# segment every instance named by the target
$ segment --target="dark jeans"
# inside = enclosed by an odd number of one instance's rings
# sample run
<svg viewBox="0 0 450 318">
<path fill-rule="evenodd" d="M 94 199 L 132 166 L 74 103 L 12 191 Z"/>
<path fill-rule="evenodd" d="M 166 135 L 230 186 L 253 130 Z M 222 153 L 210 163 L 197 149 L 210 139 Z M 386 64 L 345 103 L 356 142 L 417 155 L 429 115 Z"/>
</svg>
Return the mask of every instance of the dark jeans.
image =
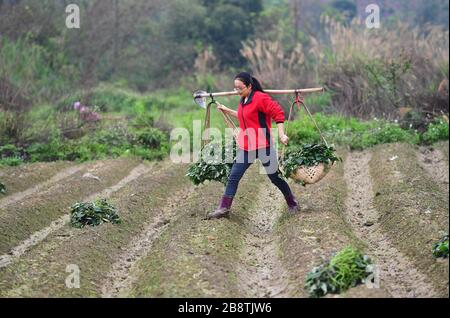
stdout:
<svg viewBox="0 0 450 318">
<path fill-rule="evenodd" d="M 277 153 L 273 147 L 269 147 L 253 151 L 245 151 L 241 149 L 238 150 L 237 156 L 233 164 L 229 179 L 226 187 L 225 196 L 234 197 L 236 193 L 240 181 L 246 171 L 255 160 L 258 159 L 262 162 L 267 174 L 271 181 L 283 194 L 286 197 L 292 196 L 292 192 L 287 182 L 280 177 L 277 172 L 278 170 L 278 164 Z"/>
</svg>

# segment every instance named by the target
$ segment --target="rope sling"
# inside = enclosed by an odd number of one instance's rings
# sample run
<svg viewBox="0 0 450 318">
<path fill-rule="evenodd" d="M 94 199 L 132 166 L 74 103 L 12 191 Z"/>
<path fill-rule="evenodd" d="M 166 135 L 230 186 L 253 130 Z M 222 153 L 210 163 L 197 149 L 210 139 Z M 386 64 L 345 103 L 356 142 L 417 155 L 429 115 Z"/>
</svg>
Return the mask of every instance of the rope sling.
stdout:
<svg viewBox="0 0 450 318">
<path fill-rule="evenodd" d="M 212 105 L 216 105 L 217 107 L 217 103 L 213 96 L 211 94 L 210 99 L 211 97 L 211 102 L 207 105 L 206 110 L 206 114 L 204 122 L 203 134 L 202 143 L 202 149 L 210 142 L 209 135 L 209 130 L 211 126 L 211 109 Z M 236 140 L 237 140 L 239 133 L 239 129 L 229 115 L 222 110 L 220 110 L 220 112 L 226 125 L 231 129 L 233 130 L 233 135 Z"/>
</svg>

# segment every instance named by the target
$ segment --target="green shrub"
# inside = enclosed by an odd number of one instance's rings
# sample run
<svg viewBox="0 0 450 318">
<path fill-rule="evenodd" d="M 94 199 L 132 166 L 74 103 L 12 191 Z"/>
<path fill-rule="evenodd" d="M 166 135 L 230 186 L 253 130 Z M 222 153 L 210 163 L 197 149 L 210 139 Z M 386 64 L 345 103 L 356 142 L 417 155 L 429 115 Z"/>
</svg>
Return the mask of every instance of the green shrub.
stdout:
<svg viewBox="0 0 450 318">
<path fill-rule="evenodd" d="M 27 150 L 29 154 L 31 162 L 48 162 L 62 160 L 65 158 L 64 145 L 60 141 L 56 140 L 52 140 L 51 142 L 47 143 L 37 143 L 30 146 Z M 68 144 L 66 143 L 66 149 Z"/>
<path fill-rule="evenodd" d="M 409 111 L 400 119 L 399 124 L 401 128 L 406 129 L 410 129 L 419 130 L 423 132 L 426 127 L 427 115 L 422 112 L 414 110 L 410 110 L 412 111 Z"/>
<path fill-rule="evenodd" d="M 0 110 L 0 144 L 16 143 L 22 139 L 23 130 L 25 126 L 23 113 L 19 113 L 10 111 L 6 111 Z"/>
<path fill-rule="evenodd" d="M 355 118 L 348 118 L 340 116 L 317 113 L 314 118 L 326 139 L 330 142 L 337 145 L 347 145 L 352 149 L 362 150 L 380 144 L 386 143 L 405 142 L 414 144 L 418 144 L 425 141 L 430 143 L 435 141 L 448 139 L 448 127 L 443 120 L 435 122 L 423 136 L 416 131 L 408 128 L 403 128 L 397 123 L 374 119 L 370 121 L 361 121 Z M 303 116 L 298 120 L 294 121 L 289 124 L 289 131 L 290 143 L 293 145 L 300 145 L 306 143 L 321 143 L 321 138 L 319 132 L 309 117 Z"/>
<path fill-rule="evenodd" d="M 111 127 L 106 127 L 108 128 L 100 130 L 94 135 L 93 139 L 89 138 L 89 140 L 106 145 L 109 147 L 129 147 L 133 141 L 134 137 L 129 131 L 126 125 L 119 124 Z"/>
<path fill-rule="evenodd" d="M 18 157 L 21 153 L 21 149 L 16 146 L 12 144 L 7 144 L 5 145 L 0 147 L 0 159 L 6 158 L 9 157 Z"/>
<path fill-rule="evenodd" d="M 97 226 L 103 223 L 108 223 L 117 224 L 121 222 L 119 215 L 117 213 L 117 209 L 112 205 L 105 199 L 101 199 L 94 202 L 80 203 L 74 204 L 71 208 L 71 218 L 70 222 L 73 227 L 78 228 L 83 228 L 86 226 Z"/>
<path fill-rule="evenodd" d="M 444 120 L 439 118 L 429 125 L 427 131 L 422 135 L 422 139 L 423 143 L 428 144 L 430 144 L 429 145 L 442 140 L 448 140 L 449 138 L 449 125 Z"/>
<path fill-rule="evenodd" d="M 24 161 L 22 158 L 18 157 L 5 157 L 7 158 L 0 159 L 0 165 L 9 166 L 18 166 L 25 162 Z"/>
<path fill-rule="evenodd" d="M 133 121 L 131 125 L 135 128 L 139 129 L 140 128 L 146 128 L 153 127 L 154 123 L 154 116 L 149 113 L 146 112 L 136 117 Z"/>
<path fill-rule="evenodd" d="M 380 126 L 370 130 L 365 131 L 360 134 L 354 134 L 351 139 L 350 146 L 351 149 L 356 149 L 360 150 L 375 146 L 375 145 L 382 144 L 399 142 L 403 142 L 415 144 L 418 144 L 420 140 L 420 135 L 414 131 L 410 130 L 405 130 L 400 127 L 396 124 L 390 123 L 381 123 Z"/>
<path fill-rule="evenodd" d="M 151 161 L 154 160 L 162 160 L 168 154 L 168 150 L 166 148 L 158 149 L 152 149 L 144 148 L 140 146 L 134 146 L 131 150 L 131 151 L 126 152 L 132 155 L 136 156 L 142 159 Z"/>
<path fill-rule="evenodd" d="M 363 255 L 360 251 L 350 246 L 348 246 L 335 255 L 330 261 L 326 261 L 322 264 L 313 268 L 311 272 L 309 272 L 306 279 L 305 288 L 311 297 L 321 297 L 329 293 L 340 293 L 361 283 L 365 283 L 367 278 L 373 272 L 374 268 L 370 259 L 367 255 Z"/>
<path fill-rule="evenodd" d="M 350 118 L 337 115 L 325 115 L 321 113 L 317 113 L 313 115 L 315 121 L 326 138 L 331 142 L 337 144 L 348 144 L 354 135 L 368 130 L 372 127 L 379 125 L 377 122 L 362 122 L 355 118 Z M 300 145 L 306 143 L 312 144 L 321 142 L 320 134 L 312 121 L 308 116 L 303 113 L 299 119 L 289 123 L 289 137 L 292 144 Z"/>
<path fill-rule="evenodd" d="M 155 128 L 148 128 L 136 131 L 135 136 L 136 140 L 140 145 L 154 149 L 157 148 L 161 147 L 162 144 L 168 141 L 167 137 L 164 133 L 159 130 Z"/>
<path fill-rule="evenodd" d="M 8 145 L 1 146 L 0 149 L 0 165 L 11 166 L 18 166 L 24 162 L 23 158 L 24 156 L 24 151 L 23 149 L 11 144 L 6 144 Z"/>
</svg>

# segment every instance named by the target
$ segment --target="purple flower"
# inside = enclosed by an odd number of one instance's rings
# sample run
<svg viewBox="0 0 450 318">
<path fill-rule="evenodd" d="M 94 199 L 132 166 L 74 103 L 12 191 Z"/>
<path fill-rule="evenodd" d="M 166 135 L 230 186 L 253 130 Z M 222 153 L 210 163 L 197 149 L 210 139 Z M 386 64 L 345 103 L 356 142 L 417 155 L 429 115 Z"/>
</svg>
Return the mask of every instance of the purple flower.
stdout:
<svg viewBox="0 0 450 318">
<path fill-rule="evenodd" d="M 89 112 L 89 108 L 85 106 L 83 106 L 79 109 L 80 113 L 85 113 Z"/>
<path fill-rule="evenodd" d="M 81 103 L 79 102 L 75 102 L 73 106 L 74 110 L 79 110 L 81 106 Z"/>
</svg>

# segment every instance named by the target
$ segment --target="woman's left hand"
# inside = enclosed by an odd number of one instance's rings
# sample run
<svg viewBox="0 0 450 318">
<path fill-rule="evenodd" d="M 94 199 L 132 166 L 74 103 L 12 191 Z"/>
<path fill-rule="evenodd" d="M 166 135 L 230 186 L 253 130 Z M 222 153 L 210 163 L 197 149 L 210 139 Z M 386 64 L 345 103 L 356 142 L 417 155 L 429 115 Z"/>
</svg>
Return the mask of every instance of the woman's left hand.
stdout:
<svg viewBox="0 0 450 318">
<path fill-rule="evenodd" d="M 289 139 L 290 138 L 286 135 L 282 135 L 279 137 L 282 144 L 287 145 L 288 145 Z"/>
</svg>

